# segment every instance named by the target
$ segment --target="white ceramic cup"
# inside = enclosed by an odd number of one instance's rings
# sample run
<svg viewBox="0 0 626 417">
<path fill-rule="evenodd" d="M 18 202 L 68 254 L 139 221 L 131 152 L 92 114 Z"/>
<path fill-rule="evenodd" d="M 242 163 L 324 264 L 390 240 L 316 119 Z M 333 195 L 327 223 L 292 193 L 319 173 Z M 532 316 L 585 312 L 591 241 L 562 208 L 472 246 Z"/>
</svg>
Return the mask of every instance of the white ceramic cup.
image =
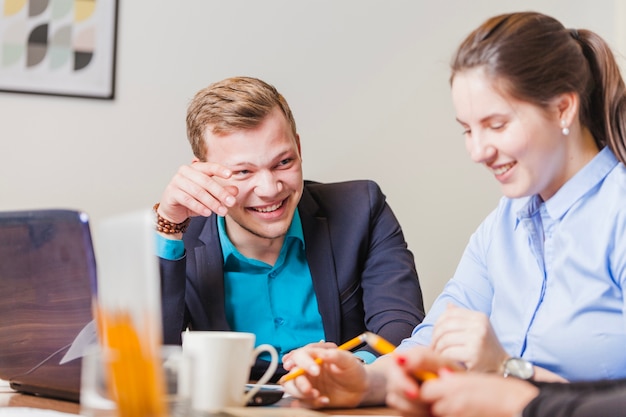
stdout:
<svg viewBox="0 0 626 417">
<path fill-rule="evenodd" d="M 255 335 L 251 333 L 219 331 L 191 331 L 183 333 L 183 355 L 189 359 L 191 377 L 186 379 L 192 384 L 189 388 L 192 410 L 206 412 L 214 412 L 229 407 L 237 407 L 244 406 L 272 376 L 276 370 L 278 362 L 278 356 L 274 347 L 264 343 L 255 348 Z M 271 357 L 270 365 L 262 377 L 245 392 L 248 382 L 251 368 L 257 357 L 261 352 L 268 352 Z"/>
</svg>

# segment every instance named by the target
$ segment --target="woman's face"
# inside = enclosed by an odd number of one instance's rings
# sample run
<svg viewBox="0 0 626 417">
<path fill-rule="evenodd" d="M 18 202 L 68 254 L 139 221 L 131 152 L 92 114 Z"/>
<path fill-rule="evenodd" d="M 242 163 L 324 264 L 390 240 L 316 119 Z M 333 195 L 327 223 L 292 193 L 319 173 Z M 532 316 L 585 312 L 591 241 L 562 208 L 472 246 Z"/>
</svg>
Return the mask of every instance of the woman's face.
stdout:
<svg viewBox="0 0 626 417">
<path fill-rule="evenodd" d="M 452 97 L 458 122 L 463 126 L 466 148 L 473 161 L 482 164 L 493 173 L 496 180 L 500 182 L 503 194 L 508 197 L 513 198 L 539 194 L 544 201 L 552 197 L 565 182 L 579 169 L 570 163 L 567 140 L 572 138 L 562 135 L 558 110 L 556 104 L 545 109 L 530 103 L 518 100 L 497 89 L 492 79 L 486 76 L 481 67 L 457 73 L 452 82 Z"/>
</svg>

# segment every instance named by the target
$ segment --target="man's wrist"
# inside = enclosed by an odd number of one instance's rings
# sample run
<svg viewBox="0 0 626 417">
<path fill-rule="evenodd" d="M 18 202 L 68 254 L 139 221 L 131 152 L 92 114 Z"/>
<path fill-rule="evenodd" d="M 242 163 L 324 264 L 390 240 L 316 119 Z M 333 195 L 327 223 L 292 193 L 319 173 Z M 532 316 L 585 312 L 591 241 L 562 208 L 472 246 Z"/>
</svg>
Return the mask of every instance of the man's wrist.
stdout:
<svg viewBox="0 0 626 417">
<path fill-rule="evenodd" d="M 175 223 L 163 217 L 159 214 L 158 209 L 161 203 L 157 203 L 152 207 L 156 217 L 156 230 L 160 233 L 164 234 L 181 235 L 186 231 L 189 225 L 191 219 L 188 216 L 183 222 L 179 223 Z"/>
<path fill-rule="evenodd" d="M 173 238 L 173 235 L 160 233 L 155 231 L 156 248 L 156 252 L 157 256 L 163 259 L 170 260 L 174 261 L 180 259 L 184 256 L 185 252 L 184 246 L 184 242 L 180 239 Z M 180 235 L 182 239 L 182 234 L 180 234 Z"/>
</svg>

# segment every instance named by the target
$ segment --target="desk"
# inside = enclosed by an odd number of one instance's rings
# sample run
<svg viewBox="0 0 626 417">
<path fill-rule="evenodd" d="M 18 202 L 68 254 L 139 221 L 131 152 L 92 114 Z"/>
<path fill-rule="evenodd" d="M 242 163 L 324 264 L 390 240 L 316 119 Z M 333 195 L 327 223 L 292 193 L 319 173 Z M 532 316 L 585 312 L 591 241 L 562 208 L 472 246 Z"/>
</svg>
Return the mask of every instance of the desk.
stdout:
<svg viewBox="0 0 626 417">
<path fill-rule="evenodd" d="M 80 406 L 76 403 L 17 393 L 12 390 L 6 382 L 0 380 L 0 407 L 26 407 L 48 409 L 67 413 L 76 414 L 80 414 Z M 397 416 L 400 414 L 392 409 L 385 407 L 363 407 L 365 408 L 350 409 L 316 410 L 328 415 L 355 415 L 362 416 L 367 415 L 390 416 Z M 291 398 L 284 398 L 274 406 L 260 407 L 265 409 L 273 407 L 286 408 L 299 408 L 298 400 Z"/>
</svg>

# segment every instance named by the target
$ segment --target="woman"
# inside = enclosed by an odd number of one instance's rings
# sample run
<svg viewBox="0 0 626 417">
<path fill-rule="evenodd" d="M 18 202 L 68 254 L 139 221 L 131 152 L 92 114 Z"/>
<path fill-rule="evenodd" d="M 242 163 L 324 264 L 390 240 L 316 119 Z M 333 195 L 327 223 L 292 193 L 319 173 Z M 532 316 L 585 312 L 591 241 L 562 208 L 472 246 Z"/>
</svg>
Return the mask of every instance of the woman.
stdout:
<svg viewBox="0 0 626 417">
<path fill-rule="evenodd" d="M 429 345 L 429 351 L 463 364 L 470 371 L 509 373 L 520 377 L 549 381 L 626 378 L 626 325 L 623 288 L 626 284 L 626 158 L 626 104 L 624 83 L 609 47 L 597 34 L 587 30 L 569 30 L 550 16 L 529 12 L 501 15 L 489 19 L 466 38 L 452 60 L 452 98 L 470 157 L 490 170 L 501 185 L 504 197 L 472 236 L 456 272 L 423 321 L 397 351 L 408 357 L 424 355 L 425 349 L 406 350 L 413 345 Z M 316 406 L 347 406 L 384 401 L 387 374 L 393 358 L 382 358 L 365 368 L 347 354 L 323 345 L 311 345 L 286 357 L 288 367 L 300 366 L 309 374 L 286 384 L 287 390 Z M 388 402 L 407 415 L 420 415 L 429 409 L 418 396 L 419 388 L 411 377 L 402 383 L 390 381 Z M 324 361 L 321 367 L 313 360 L 318 357 Z M 517 368 L 510 367 L 512 356 Z"/>
</svg>

